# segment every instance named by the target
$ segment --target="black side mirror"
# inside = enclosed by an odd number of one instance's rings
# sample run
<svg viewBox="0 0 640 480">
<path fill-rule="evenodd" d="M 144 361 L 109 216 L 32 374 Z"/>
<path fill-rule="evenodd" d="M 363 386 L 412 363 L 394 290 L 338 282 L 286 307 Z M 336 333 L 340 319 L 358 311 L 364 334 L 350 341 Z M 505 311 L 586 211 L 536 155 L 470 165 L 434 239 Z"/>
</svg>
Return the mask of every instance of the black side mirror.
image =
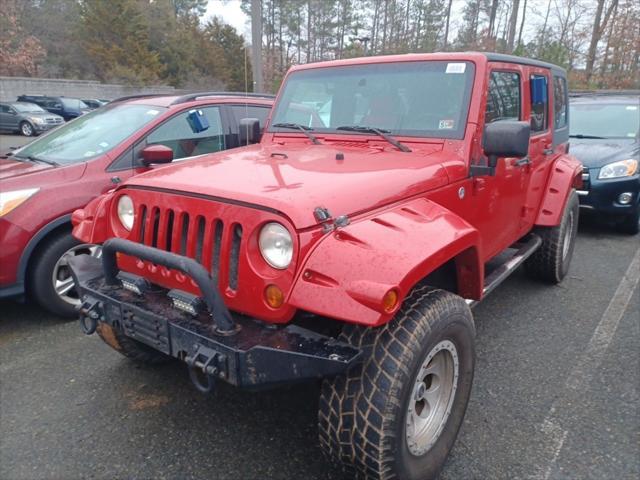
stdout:
<svg viewBox="0 0 640 480">
<path fill-rule="evenodd" d="M 530 123 L 523 121 L 500 121 L 486 125 L 483 137 L 483 149 L 489 160 L 488 166 L 472 166 L 472 176 L 487 175 L 494 175 L 498 158 L 505 157 L 514 157 L 519 158 L 526 157 L 528 154 L 530 135 Z"/>
<path fill-rule="evenodd" d="M 259 119 L 255 118 L 242 118 L 239 123 L 239 142 L 240 146 L 258 143 L 260 139 L 260 128 Z"/>
</svg>

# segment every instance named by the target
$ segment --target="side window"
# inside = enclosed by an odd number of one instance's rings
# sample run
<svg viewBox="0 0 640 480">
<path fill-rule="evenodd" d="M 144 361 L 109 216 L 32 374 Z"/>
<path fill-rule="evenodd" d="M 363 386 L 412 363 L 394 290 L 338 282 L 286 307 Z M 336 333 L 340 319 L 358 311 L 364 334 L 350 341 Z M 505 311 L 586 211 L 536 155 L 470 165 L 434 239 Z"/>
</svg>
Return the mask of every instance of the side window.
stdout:
<svg viewBox="0 0 640 480">
<path fill-rule="evenodd" d="M 225 149 L 225 138 L 223 130 L 219 107 L 201 107 L 209 123 L 208 129 L 198 133 L 193 132 L 187 119 L 188 111 L 181 112 L 168 120 L 147 136 L 146 145 L 161 144 L 171 148 L 174 153 L 174 159 L 178 159 L 220 151 Z"/>
<path fill-rule="evenodd" d="M 506 120 L 520 120 L 521 102 L 520 75 L 514 72 L 494 71 L 490 75 L 485 116 L 485 123 Z"/>
<path fill-rule="evenodd" d="M 0 113 L 9 113 L 10 111 L 9 107 L 5 105 L 0 105 Z"/>
<path fill-rule="evenodd" d="M 567 107 L 568 109 L 567 94 L 566 79 L 558 76 L 554 76 L 554 129 L 559 129 L 567 126 Z"/>
<path fill-rule="evenodd" d="M 240 120 L 246 118 L 256 118 L 259 120 L 261 133 L 262 133 L 268 117 L 270 111 L 270 107 L 263 107 L 252 105 L 233 105 L 230 107 L 236 122 L 236 125 L 239 125 Z"/>
<path fill-rule="evenodd" d="M 542 75 L 533 75 L 530 77 L 531 103 L 531 118 L 530 120 L 532 133 L 545 131 L 548 127 L 548 93 L 547 77 Z"/>
</svg>

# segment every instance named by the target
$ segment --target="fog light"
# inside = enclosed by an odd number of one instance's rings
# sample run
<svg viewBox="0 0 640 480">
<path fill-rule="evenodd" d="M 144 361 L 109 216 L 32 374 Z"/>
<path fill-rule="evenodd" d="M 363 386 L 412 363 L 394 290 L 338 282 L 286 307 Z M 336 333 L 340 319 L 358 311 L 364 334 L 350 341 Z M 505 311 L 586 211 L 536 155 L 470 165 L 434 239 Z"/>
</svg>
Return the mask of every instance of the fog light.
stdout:
<svg viewBox="0 0 640 480">
<path fill-rule="evenodd" d="M 203 302 L 201 298 L 195 295 L 176 289 L 172 289 L 167 294 L 169 298 L 171 298 L 174 308 L 180 310 L 193 316 L 197 316 L 203 309 Z"/>
<path fill-rule="evenodd" d="M 385 312 L 388 313 L 392 313 L 398 304 L 398 299 L 399 297 L 397 291 L 394 289 L 390 289 L 384 296 L 382 300 L 382 307 Z"/>
<path fill-rule="evenodd" d="M 279 308 L 284 302 L 284 295 L 282 291 L 278 286 L 272 284 L 267 286 L 264 293 L 266 302 L 270 307 L 275 308 Z"/>
<path fill-rule="evenodd" d="M 618 203 L 625 205 L 630 203 L 632 199 L 632 193 L 628 192 L 623 192 L 625 193 L 620 194 L 618 198 Z"/>
<path fill-rule="evenodd" d="M 118 280 L 120 280 L 123 288 L 134 293 L 138 295 L 142 295 L 145 291 L 149 289 L 149 282 L 145 278 L 132 274 L 120 271 L 117 275 Z"/>
</svg>

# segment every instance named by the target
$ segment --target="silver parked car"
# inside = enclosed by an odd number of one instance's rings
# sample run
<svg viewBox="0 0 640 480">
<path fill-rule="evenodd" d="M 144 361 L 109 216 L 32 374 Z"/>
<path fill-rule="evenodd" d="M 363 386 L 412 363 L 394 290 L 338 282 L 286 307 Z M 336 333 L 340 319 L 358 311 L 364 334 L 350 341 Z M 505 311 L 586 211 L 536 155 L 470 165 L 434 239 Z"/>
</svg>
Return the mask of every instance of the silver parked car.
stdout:
<svg viewBox="0 0 640 480">
<path fill-rule="evenodd" d="M 64 119 L 60 116 L 47 111 L 35 104 L 24 102 L 8 102 L 6 103 L 0 103 L 0 130 L 7 130 L 20 133 L 26 136 L 31 136 L 36 135 L 51 129 L 64 123 Z"/>
</svg>

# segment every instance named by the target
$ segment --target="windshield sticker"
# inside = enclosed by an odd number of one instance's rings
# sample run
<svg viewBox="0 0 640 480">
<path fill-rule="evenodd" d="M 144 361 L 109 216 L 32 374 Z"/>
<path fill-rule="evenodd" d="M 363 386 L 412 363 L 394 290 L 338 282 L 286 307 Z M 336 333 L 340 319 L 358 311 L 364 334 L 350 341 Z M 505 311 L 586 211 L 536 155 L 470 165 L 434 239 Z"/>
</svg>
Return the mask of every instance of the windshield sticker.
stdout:
<svg viewBox="0 0 640 480">
<path fill-rule="evenodd" d="M 95 155 L 97 153 L 93 151 L 88 151 L 84 153 L 84 157 L 90 157 Z"/>
<path fill-rule="evenodd" d="M 638 110 L 638 107 L 636 106 L 626 106 L 626 110 L 629 110 L 634 111 Z"/>
<path fill-rule="evenodd" d="M 465 72 L 466 68 L 466 63 L 448 63 L 446 69 L 446 73 L 449 74 L 453 73 L 454 74 L 461 74 Z"/>
<path fill-rule="evenodd" d="M 109 147 L 107 146 L 110 145 L 106 142 L 103 142 L 99 143 L 99 146 L 103 148 Z"/>
<path fill-rule="evenodd" d="M 158 114 L 160 112 L 157 110 L 151 109 L 146 112 L 147 115 L 152 115 L 154 116 Z"/>
<path fill-rule="evenodd" d="M 440 120 L 439 123 L 439 127 L 437 127 L 441 130 L 446 129 L 454 129 L 455 120 L 451 119 L 446 119 L 444 120 Z"/>
</svg>

